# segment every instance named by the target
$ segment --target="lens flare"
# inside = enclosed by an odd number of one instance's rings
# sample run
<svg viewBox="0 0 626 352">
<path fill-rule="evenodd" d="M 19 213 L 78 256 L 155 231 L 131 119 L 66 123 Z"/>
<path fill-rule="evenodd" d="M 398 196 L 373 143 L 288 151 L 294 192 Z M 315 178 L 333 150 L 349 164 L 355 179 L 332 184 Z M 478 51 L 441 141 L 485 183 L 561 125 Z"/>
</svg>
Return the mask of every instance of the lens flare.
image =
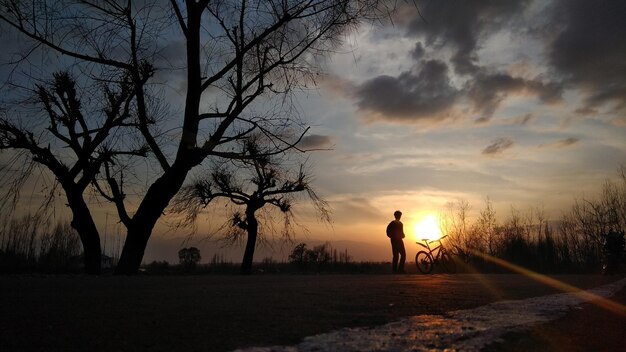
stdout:
<svg viewBox="0 0 626 352">
<path fill-rule="evenodd" d="M 546 285 L 566 293 L 572 293 L 587 301 L 592 304 L 611 312 L 626 317 L 626 307 L 620 303 L 604 297 L 595 294 L 591 292 L 582 290 L 579 288 L 557 280 L 548 276 L 538 273 L 509 262 L 478 251 L 470 250 L 474 255 L 479 256 L 486 260 L 494 263 L 502 267 L 523 275 L 529 278 Z"/>
</svg>

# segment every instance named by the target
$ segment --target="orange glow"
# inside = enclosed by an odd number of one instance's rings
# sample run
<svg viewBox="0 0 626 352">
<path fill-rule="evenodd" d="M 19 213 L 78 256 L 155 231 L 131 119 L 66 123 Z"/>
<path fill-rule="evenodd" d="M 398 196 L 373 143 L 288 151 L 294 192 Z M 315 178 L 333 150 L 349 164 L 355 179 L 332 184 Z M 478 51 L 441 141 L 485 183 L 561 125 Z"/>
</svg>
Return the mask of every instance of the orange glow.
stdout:
<svg viewBox="0 0 626 352">
<path fill-rule="evenodd" d="M 427 214 L 417 221 L 413 227 L 415 239 L 419 241 L 424 239 L 435 240 L 441 238 L 441 231 L 438 219 L 436 215 L 432 214 Z"/>
</svg>

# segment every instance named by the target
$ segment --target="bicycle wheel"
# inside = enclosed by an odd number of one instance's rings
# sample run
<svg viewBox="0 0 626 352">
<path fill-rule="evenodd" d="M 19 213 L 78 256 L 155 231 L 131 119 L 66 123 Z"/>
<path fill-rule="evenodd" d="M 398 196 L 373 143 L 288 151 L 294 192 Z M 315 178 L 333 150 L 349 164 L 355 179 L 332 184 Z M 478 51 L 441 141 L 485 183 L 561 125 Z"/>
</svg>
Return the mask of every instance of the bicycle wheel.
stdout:
<svg viewBox="0 0 626 352">
<path fill-rule="evenodd" d="M 433 260 L 432 258 L 427 252 L 423 251 L 419 251 L 415 257 L 415 261 L 418 271 L 422 273 L 423 274 L 428 274 L 432 272 L 433 268 Z"/>
<path fill-rule="evenodd" d="M 440 262 L 445 272 L 450 273 L 455 273 L 456 271 L 456 264 L 454 260 L 451 255 L 450 255 L 446 252 L 444 252 L 443 254 L 442 252 L 439 263 Z"/>
</svg>

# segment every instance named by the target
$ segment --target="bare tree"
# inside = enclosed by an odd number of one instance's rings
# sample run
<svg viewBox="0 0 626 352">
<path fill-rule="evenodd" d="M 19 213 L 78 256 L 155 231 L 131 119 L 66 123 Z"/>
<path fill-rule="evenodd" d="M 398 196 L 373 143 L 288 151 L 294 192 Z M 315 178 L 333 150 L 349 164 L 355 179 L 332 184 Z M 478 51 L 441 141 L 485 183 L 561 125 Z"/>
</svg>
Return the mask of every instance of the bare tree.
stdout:
<svg viewBox="0 0 626 352">
<path fill-rule="evenodd" d="M 87 185 L 92 185 L 100 197 L 114 203 L 121 223 L 127 228 L 127 236 L 116 271 L 119 275 L 137 273 L 154 226 L 183 184 L 188 173 L 210 156 L 239 159 L 251 156 L 232 150 L 231 143 L 258 132 L 271 139 L 277 153 L 293 148 L 306 131 L 305 126 L 297 122 L 277 97 L 288 94 L 298 87 L 313 83 L 318 69 L 317 59 L 334 48 L 346 32 L 365 19 L 379 19 L 389 13 L 381 0 L 272 0 L 255 2 L 241 1 L 175 0 L 149 5 L 144 2 L 92 1 L 32 1 L 3 0 L 0 4 L 0 22 L 30 44 L 14 62 L 19 67 L 33 68 L 30 58 L 36 54 L 59 59 L 58 65 L 70 67 L 77 77 L 74 81 L 87 88 L 104 84 L 102 91 L 118 108 L 110 119 L 119 123 L 117 127 L 134 129 L 128 134 L 141 141 L 133 147 L 114 133 L 107 120 L 111 107 L 101 108 L 105 123 L 93 127 L 89 118 L 83 126 L 80 117 L 89 115 L 82 105 L 58 107 L 51 105 L 56 114 L 70 114 L 72 120 L 66 123 L 47 112 L 50 124 L 19 125 L 19 106 L 6 107 L 1 126 L 3 149 L 24 150 L 56 177 L 63 189 L 74 216 L 73 225 L 81 235 L 92 273 L 98 272 L 99 237 L 87 204 L 83 198 Z M 184 100 L 179 107 L 163 111 L 157 92 L 166 92 L 164 73 L 176 78 L 183 73 Z M 134 187 L 129 186 L 128 175 L 136 158 L 145 158 L 151 165 L 149 176 L 138 179 Z M 176 64 L 177 57 L 163 54 L 169 46 L 180 46 L 181 65 Z M 58 143 L 48 146 L 38 138 L 44 132 L 52 134 Z M 74 164 L 66 161 L 66 147 L 72 148 Z M 42 72 L 47 68 L 40 65 L 27 72 Z M 107 94 L 116 83 L 119 87 L 114 94 Z M 272 106 L 274 111 L 264 111 L 264 106 Z M 13 87 L 21 82 L 18 78 L 12 81 Z"/>
<path fill-rule="evenodd" d="M 448 236 L 450 243 L 454 248 L 456 254 L 465 260 L 470 257 L 470 249 L 474 249 L 475 238 L 472 237 L 469 230 L 470 225 L 468 218 L 468 214 L 471 208 L 470 203 L 466 200 L 459 200 L 455 203 L 449 203 L 446 205 L 447 211 L 441 218 L 441 227 Z"/>
<path fill-rule="evenodd" d="M 304 165 L 300 164 L 298 173 L 292 176 L 285 169 L 285 163 L 280 158 L 267 156 L 268 152 L 260 150 L 256 141 L 246 143 L 247 154 L 254 157 L 248 159 L 236 160 L 231 164 L 225 164 L 212 170 L 208 177 L 204 177 L 183 188 L 175 200 L 175 211 L 186 214 L 188 220 L 195 221 L 201 208 L 205 208 L 216 198 L 225 198 L 243 208 L 243 213 L 237 209 L 232 215 L 230 231 L 226 232 L 226 238 L 233 242 L 237 241 L 244 233 L 247 238 L 241 266 L 241 274 L 250 274 L 255 250 L 259 238 L 263 238 L 263 227 L 267 231 L 275 226 L 267 223 L 272 221 L 271 216 L 264 224 L 260 223 L 257 212 L 269 205 L 278 210 L 283 216 L 282 237 L 288 239 L 292 238 L 292 208 L 299 194 L 306 194 L 323 220 L 330 222 L 328 204 L 316 194 L 311 185 L 309 176 L 304 172 Z"/>
<path fill-rule="evenodd" d="M 480 211 L 480 215 L 476 223 L 477 228 L 483 243 L 483 246 L 486 250 L 489 255 L 494 256 L 496 252 L 496 242 L 497 244 L 496 231 L 497 224 L 496 217 L 496 213 L 494 209 L 491 200 L 487 197 L 485 200 L 485 208 Z"/>
<path fill-rule="evenodd" d="M 67 72 L 58 72 L 49 84 L 38 85 L 34 90 L 35 102 L 42 106 L 46 120 L 41 121 L 46 128 L 38 132 L 10 121 L 6 116 L 0 118 L 0 150 L 9 149 L 26 151 L 33 161 L 50 171 L 65 193 L 68 205 L 73 214 L 72 225 L 79 233 L 83 247 L 86 272 L 97 275 L 100 271 L 101 249 L 99 233 L 84 195 L 88 187 L 93 185 L 98 186 L 97 177 L 103 166 L 108 177 L 112 177 L 109 172 L 109 167 L 120 155 L 146 155 L 148 147 L 138 146 L 134 148 L 120 137 L 115 145 L 109 141 L 109 136 L 123 129 L 131 128 L 134 123 L 131 112 L 131 103 L 135 96 L 129 76 L 121 77 L 118 83 L 107 82 L 100 86 L 102 94 L 100 106 L 91 110 L 89 116 L 83 113 L 85 107 L 79 95 L 80 88 L 73 77 Z M 16 182 L 26 182 L 26 177 L 19 177 Z M 51 187 L 49 196 L 54 196 L 55 187 Z M 144 71 L 143 81 L 151 75 Z M 16 185 L 8 191 L 18 191 Z M 24 165 L 29 165 L 28 160 L 24 160 Z"/>
<path fill-rule="evenodd" d="M 624 172 L 624 166 L 620 167 L 618 181 L 606 180 L 603 185 L 597 197 L 576 200 L 570 211 L 564 214 L 561 220 L 560 231 L 561 240 L 567 243 L 569 250 L 569 254 L 575 263 L 592 270 L 598 270 L 602 259 L 602 251 L 610 234 L 626 232 L 626 178 Z"/>
</svg>

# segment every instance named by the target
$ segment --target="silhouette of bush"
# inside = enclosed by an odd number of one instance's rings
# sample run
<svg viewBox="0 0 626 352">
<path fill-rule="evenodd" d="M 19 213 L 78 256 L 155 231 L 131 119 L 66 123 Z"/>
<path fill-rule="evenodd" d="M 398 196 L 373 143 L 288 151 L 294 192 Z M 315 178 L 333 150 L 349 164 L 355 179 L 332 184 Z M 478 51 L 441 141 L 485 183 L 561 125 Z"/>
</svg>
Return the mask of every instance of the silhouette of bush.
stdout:
<svg viewBox="0 0 626 352">
<path fill-rule="evenodd" d="M 603 269 L 603 273 L 608 274 L 615 274 L 620 272 L 620 267 L 622 263 L 625 249 L 626 245 L 626 241 L 624 237 L 624 232 L 618 232 L 614 231 L 607 234 L 605 240 L 603 248 L 604 262 Z"/>
<path fill-rule="evenodd" d="M 188 248 L 182 248 L 178 253 L 180 264 L 184 269 L 189 270 L 194 270 L 197 264 L 201 259 L 200 250 L 195 247 L 190 247 Z"/>
</svg>

